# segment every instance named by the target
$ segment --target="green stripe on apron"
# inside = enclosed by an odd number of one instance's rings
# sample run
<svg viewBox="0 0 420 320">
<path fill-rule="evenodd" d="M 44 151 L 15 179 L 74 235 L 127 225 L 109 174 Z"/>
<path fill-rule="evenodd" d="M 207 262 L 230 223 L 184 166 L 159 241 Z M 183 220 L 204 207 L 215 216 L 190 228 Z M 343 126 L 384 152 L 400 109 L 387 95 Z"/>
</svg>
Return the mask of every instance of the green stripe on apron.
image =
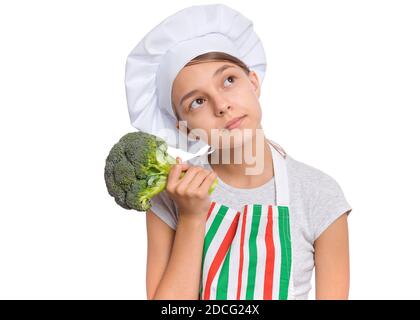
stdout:
<svg viewBox="0 0 420 320">
<path fill-rule="evenodd" d="M 221 205 L 219 209 L 217 214 L 216 214 L 214 219 L 210 228 L 205 236 L 204 243 L 204 250 L 203 255 L 205 258 L 208 249 L 219 227 L 222 222 L 225 215 L 228 210 L 228 207 Z"/>
<path fill-rule="evenodd" d="M 202 257 L 202 261 L 201 270 L 203 270 L 204 260 L 206 256 L 207 251 L 219 227 L 222 222 L 225 215 L 229 208 L 223 205 L 221 205 L 218 211 L 215 215 L 214 219 L 208 231 L 205 236 L 204 243 L 203 253 Z M 201 286 L 200 286 L 200 297 L 202 294 L 203 287 Z"/>
<path fill-rule="evenodd" d="M 249 261 L 248 274 L 246 294 L 246 300 L 253 300 L 254 298 L 255 283 L 257 262 L 257 247 L 256 243 L 258 232 L 261 215 L 261 205 L 257 204 L 253 205 L 253 209 L 251 229 L 249 240 Z"/>
<path fill-rule="evenodd" d="M 219 279 L 217 284 L 216 299 L 219 300 L 227 300 L 228 285 L 229 277 L 229 271 L 230 255 L 231 247 L 229 247 L 229 249 L 227 253 L 223 264 L 220 272 Z"/>
<path fill-rule="evenodd" d="M 291 260 L 291 240 L 290 235 L 289 216 L 288 207 L 278 207 L 278 221 L 279 233 L 281 245 L 281 270 L 280 277 L 279 300 L 287 300 L 288 296 L 289 282 L 290 278 Z"/>
</svg>

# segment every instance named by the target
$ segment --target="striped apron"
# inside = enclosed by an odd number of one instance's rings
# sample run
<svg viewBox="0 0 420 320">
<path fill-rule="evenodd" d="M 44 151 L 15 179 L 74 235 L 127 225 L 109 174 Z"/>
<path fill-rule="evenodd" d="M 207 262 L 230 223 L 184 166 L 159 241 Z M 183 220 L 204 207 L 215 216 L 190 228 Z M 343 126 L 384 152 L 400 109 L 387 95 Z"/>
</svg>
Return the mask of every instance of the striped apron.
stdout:
<svg viewBox="0 0 420 320">
<path fill-rule="evenodd" d="M 271 205 L 247 204 L 239 211 L 212 200 L 207 216 L 202 263 L 202 271 L 200 285 L 200 300 L 281 300 L 294 299 L 291 234 L 290 229 L 289 191 L 285 159 L 286 154 L 280 146 L 269 140 L 272 153 L 276 194 L 276 203 Z"/>
</svg>

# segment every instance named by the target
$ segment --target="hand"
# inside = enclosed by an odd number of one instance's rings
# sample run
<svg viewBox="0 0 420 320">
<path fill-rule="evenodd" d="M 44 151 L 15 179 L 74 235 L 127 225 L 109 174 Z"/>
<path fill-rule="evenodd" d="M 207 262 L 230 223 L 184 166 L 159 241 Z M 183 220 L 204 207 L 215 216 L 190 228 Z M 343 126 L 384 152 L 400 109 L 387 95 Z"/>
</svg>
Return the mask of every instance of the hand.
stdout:
<svg viewBox="0 0 420 320">
<path fill-rule="evenodd" d="M 197 166 L 192 166 L 186 163 L 180 163 L 180 159 L 178 156 L 177 160 L 177 164 L 173 165 L 169 173 L 166 188 L 167 193 L 172 200 L 176 202 L 181 216 L 190 220 L 196 220 L 203 221 L 205 218 L 210 206 L 209 189 L 217 177 L 216 173 Z"/>
</svg>

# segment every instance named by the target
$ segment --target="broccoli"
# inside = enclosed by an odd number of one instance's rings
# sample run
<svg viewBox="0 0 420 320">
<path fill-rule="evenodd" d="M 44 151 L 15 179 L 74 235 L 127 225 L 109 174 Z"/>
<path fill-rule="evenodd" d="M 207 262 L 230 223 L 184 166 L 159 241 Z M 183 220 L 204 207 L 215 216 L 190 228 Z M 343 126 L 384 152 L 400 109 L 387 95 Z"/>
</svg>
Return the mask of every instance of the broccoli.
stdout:
<svg viewBox="0 0 420 320">
<path fill-rule="evenodd" d="M 176 160 L 167 153 L 167 145 L 164 140 L 154 135 L 139 131 L 126 134 L 113 146 L 106 159 L 104 174 L 106 184 L 109 194 L 114 197 L 117 204 L 126 209 L 134 209 L 140 211 L 147 211 L 151 206 L 151 198 L 165 189 L 168 175 L 172 165 L 176 164 Z M 209 190 L 209 194 L 212 193 L 217 183 L 216 179 Z"/>
</svg>

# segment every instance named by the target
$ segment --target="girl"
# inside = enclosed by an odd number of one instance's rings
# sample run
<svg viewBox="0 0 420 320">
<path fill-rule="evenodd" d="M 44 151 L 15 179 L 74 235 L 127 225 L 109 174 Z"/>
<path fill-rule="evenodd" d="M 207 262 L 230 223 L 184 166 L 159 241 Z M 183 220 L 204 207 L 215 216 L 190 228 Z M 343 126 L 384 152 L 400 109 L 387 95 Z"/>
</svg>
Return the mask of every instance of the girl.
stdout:
<svg viewBox="0 0 420 320">
<path fill-rule="evenodd" d="M 191 141 L 209 144 L 217 150 L 213 154 L 172 166 L 165 191 L 152 199 L 152 208 L 146 213 L 148 246 L 146 287 L 148 299 L 307 299 L 311 286 L 312 269 L 316 269 L 316 299 L 347 299 L 349 290 L 349 258 L 347 216 L 352 210 L 337 182 L 327 174 L 292 158 L 279 145 L 265 137 L 261 124 L 262 112 L 259 102 L 260 88 L 265 69 L 265 55 L 250 21 L 229 7 L 220 4 L 191 7 L 183 10 L 165 20 L 148 34 L 130 55 L 127 64 L 126 88 L 131 121 L 136 128 L 163 136 L 160 129 L 175 128 L 186 132 Z M 218 184 L 212 194 L 208 193 L 210 187 L 217 178 Z M 230 161 L 223 161 L 228 153 Z M 157 88 L 150 93 L 153 84 Z"/>
</svg>

